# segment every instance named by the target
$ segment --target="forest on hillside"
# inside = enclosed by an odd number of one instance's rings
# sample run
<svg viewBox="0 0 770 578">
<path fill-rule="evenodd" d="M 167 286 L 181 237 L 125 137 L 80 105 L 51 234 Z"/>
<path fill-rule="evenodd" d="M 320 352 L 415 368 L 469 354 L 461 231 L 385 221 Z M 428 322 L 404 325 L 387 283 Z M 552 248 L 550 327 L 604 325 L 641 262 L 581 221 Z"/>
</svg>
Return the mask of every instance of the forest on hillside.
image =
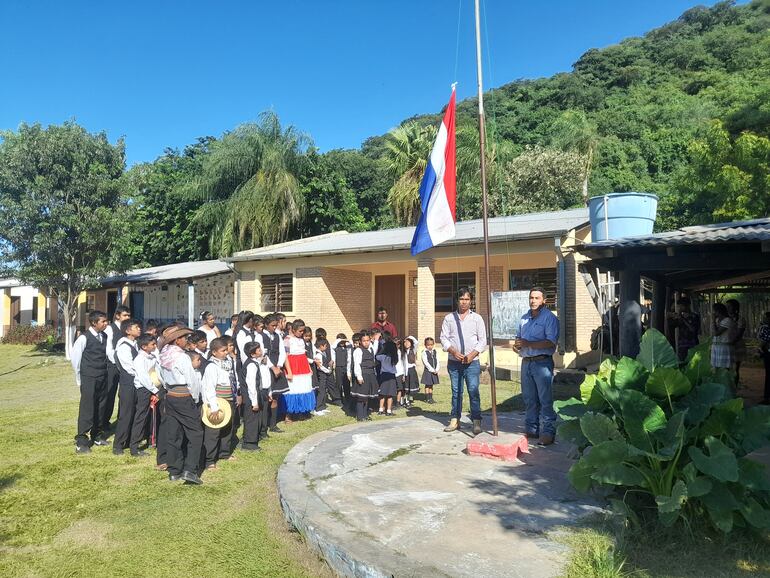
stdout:
<svg viewBox="0 0 770 578">
<path fill-rule="evenodd" d="M 492 216 L 579 207 L 588 196 L 621 191 L 654 192 L 661 197 L 657 227 L 662 230 L 685 225 L 768 216 L 770 205 L 770 0 L 756 0 L 739 6 L 727 0 L 709 8 L 695 7 L 667 25 L 601 50 L 589 50 L 566 72 L 547 78 L 514 81 L 486 93 L 490 205 Z M 202 137 L 182 150 L 168 149 L 157 160 L 109 173 L 118 182 L 130 253 L 124 257 L 135 267 L 225 256 L 235 251 L 338 230 L 359 231 L 413 224 L 419 215 L 418 187 L 442 112 L 410 118 L 389 133 L 368 138 L 359 149 L 319 152 L 301 127 L 284 126 L 272 111 L 221 135 Z M 481 212 L 476 105 L 475 98 L 457 104 L 458 221 L 479 217 Z M 7 167 L 19 166 L 12 156 L 25 150 L 25 139 L 43 143 L 50 128 L 23 124 L 17 133 L 5 134 Z M 58 146 L 77 136 L 79 127 L 67 122 L 55 140 Z M 120 141 L 115 147 L 119 157 L 124 152 Z M 14 182 L 12 171 L 4 182 Z"/>
</svg>

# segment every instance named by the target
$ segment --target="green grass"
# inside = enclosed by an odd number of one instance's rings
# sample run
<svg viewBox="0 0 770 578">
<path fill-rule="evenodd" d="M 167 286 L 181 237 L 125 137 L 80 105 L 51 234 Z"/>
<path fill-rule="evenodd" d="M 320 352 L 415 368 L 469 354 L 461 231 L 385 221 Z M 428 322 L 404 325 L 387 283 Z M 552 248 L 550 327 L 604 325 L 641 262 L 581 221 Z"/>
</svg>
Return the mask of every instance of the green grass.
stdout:
<svg viewBox="0 0 770 578">
<path fill-rule="evenodd" d="M 329 416 L 296 422 L 286 427 L 286 433 L 273 435 L 258 455 L 238 453 L 238 461 L 222 463 L 217 471 L 205 473 L 203 486 L 191 487 L 169 482 L 164 473 L 153 470 L 154 458 L 142 461 L 111 455 L 111 448 L 94 448 L 92 455 L 75 456 L 73 441 L 77 412 L 78 391 L 69 365 L 63 358 L 32 351 L 29 347 L 0 345 L 0 577 L 43 576 L 202 576 L 213 572 L 238 576 L 332 576 L 330 571 L 286 524 L 280 509 L 275 480 L 277 471 L 289 449 L 302 439 L 318 431 L 354 422 L 335 407 Z M 628 534 L 615 541 L 607 528 L 572 530 L 565 538 L 575 552 L 565 572 L 566 578 L 635 576 L 680 578 L 770 576 L 770 540 L 735 532 L 726 538 L 648 533 Z M 418 400 L 413 411 L 447 417 L 451 403 L 446 377 L 433 393 L 437 403 L 429 406 Z M 516 383 L 497 382 L 501 410 L 522 407 Z M 482 409 L 490 409 L 489 387 L 482 387 Z"/>
<path fill-rule="evenodd" d="M 154 458 L 142 460 L 113 456 L 110 447 L 94 447 L 91 455 L 75 456 L 73 443 L 79 394 L 70 365 L 64 358 L 33 351 L 31 347 L 2 345 L 0 349 L 0 577 L 29 576 L 200 576 L 214 572 L 226 576 L 331 576 L 331 572 L 285 523 L 277 496 L 276 474 L 289 449 L 302 439 L 318 431 L 354 422 L 335 407 L 329 416 L 296 422 L 284 428 L 286 433 L 273 435 L 258 455 L 239 453 L 237 461 L 222 463 L 217 471 L 205 473 L 203 486 L 194 487 L 168 482 L 165 473 L 154 470 Z M 446 382 L 435 389 L 436 405 L 416 403 L 415 410 L 448 415 L 450 403 Z M 500 400 L 512 396 L 512 384 L 499 384 Z M 489 387 L 482 389 L 482 407 L 489 408 Z"/>
</svg>

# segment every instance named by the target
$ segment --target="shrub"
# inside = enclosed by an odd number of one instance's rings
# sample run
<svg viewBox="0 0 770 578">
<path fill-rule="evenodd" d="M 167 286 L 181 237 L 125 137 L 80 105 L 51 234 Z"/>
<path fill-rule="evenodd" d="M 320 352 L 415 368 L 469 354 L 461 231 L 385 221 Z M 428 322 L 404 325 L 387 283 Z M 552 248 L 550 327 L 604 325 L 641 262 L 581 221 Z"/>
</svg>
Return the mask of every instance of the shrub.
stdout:
<svg viewBox="0 0 770 578">
<path fill-rule="evenodd" d="M 604 360 L 597 375 L 588 375 L 581 387 L 581 400 L 573 399 L 556 403 L 557 410 L 564 422 L 559 427 L 559 436 L 577 446 L 581 457 L 570 469 L 568 476 L 573 486 L 582 491 L 597 487 L 616 495 L 611 501 L 615 508 L 635 521 L 654 511 L 662 525 L 670 526 L 681 520 L 689 524 L 703 518 L 720 531 L 727 533 L 735 526 L 770 529 L 770 482 L 761 464 L 745 456 L 770 442 L 770 407 L 762 406 L 744 409 L 742 399 L 731 396 L 731 373 L 710 368 L 709 343 L 692 349 L 685 364 L 680 370 L 674 350 L 660 331 L 648 330 L 643 337 L 637 359 Z"/>
<path fill-rule="evenodd" d="M 33 325 L 17 325 L 11 329 L 2 339 L 2 344 L 12 344 L 31 345 L 50 344 L 55 343 L 56 339 L 55 333 L 52 327 L 45 325 L 31 326 Z"/>
</svg>

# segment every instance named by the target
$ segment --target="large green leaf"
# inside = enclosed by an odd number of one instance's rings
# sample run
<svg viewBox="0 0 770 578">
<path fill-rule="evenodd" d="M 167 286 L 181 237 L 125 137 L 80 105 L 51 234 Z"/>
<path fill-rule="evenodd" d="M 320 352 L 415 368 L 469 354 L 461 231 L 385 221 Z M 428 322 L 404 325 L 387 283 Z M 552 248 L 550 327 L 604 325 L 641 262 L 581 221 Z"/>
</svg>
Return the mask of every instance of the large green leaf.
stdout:
<svg viewBox="0 0 770 578">
<path fill-rule="evenodd" d="M 640 345 L 640 352 L 636 358 L 649 372 L 653 372 L 657 367 L 663 367 L 674 368 L 678 367 L 678 359 L 672 347 L 664 335 L 656 329 L 648 329 L 642 337 Z"/>
<path fill-rule="evenodd" d="M 631 443 L 638 448 L 646 452 L 655 453 L 656 448 L 651 433 L 666 428 L 667 422 L 666 417 L 662 409 L 652 400 L 640 392 L 633 390 L 623 390 L 620 399 L 620 405 L 624 427 Z"/>
<path fill-rule="evenodd" d="M 557 437 L 561 440 L 573 444 L 579 448 L 583 448 L 589 444 L 588 440 L 583 434 L 579 420 L 573 419 L 574 420 L 565 421 L 560 424 L 557 429 Z"/>
<path fill-rule="evenodd" d="M 710 436 L 705 439 L 705 445 L 708 452 L 708 456 L 698 447 L 692 446 L 688 448 L 689 455 L 698 470 L 703 473 L 708 475 L 717 480 L 728 482 L 733 482 L 738 481 L 738 462 L 734 453 L 722 442 L 718 439 Z"/>
<path fill-rule="evenodd" d="M 612 378 L 615 367 L 615 361 L 611 358 L 606 358 L 601 363 L 597 374 L 598 378 L 609 383 L 612 383 Z"/>
<path fill-rule="evenodd" d="M 626 442 L 622 440 L 613 440 L 600 443 L 590 448 L 580 460 L 595 468 L 603 467 L 612 464 L 619 463 L 626 459 L 628 455 L 628 446 Z"/>
<path fill-rule="evenodd" d="M 688 496 L 694 498 L 703 496 L 709 493 L 713 486 L 712 482 L 707 476 L 700 476 L 687 483 L 687 488 Z"/>
<path fill-rule="evenodd" d="M 692 385 L 685 375 L 677 369 L 664 367 L 657 367 L 650 375 L 646 383 L 645 388 L 646 393 L 651 396 L 664 399 L 679 397 L 688 393 L 692 389 Z"/>
<path fill-rule="evenodd" d="M 591 476 L 593 480 L 603 484 L 625 486 L 642 486 L 645 482 L 644 477 L 635 469 L 627 465 L 620 463 L 614 463 L 597 469 Z"/>
<path fill-rule="evenodd" d="M 696 384 L 703 382 L 710 377 L 712 372 L 710 354 L 710 348 L 711 344 L 707 341 L 689 350 L 684 371 L 691 383 Z"/>
<path fill-rule="evenodd" d="M 686 501 L 688 496 L 686 486 L 682 480 L 678 480 L 674 485 L 670 496 L 658 495 L 655 498 L 658 508 L 658 512 L 659 518 L 662 524 L 667 527 L 673 525 L 679 517 L 682 507 Z"/>
<path fill-rule="evenodd" d="M 712 375 L 709 380 L 718 383 L 720 383 L 726 386 L 731 390 L 735 390 L 735 373 L 732 369 L 726 368 L 717 368 L 712 371 Z"/>
<path fill-rule="evenodd" d="M 770 492 L 770 471 L 764 464 L 755 461 L 749 458 L 744 457 L 739 459 L 739 482 L 749 490 L 756 491 Z"/>
<path fill-rule="evenodd" d="M 755 406 L 745 411 L 739 420 L 733 433 L 741 439 L 741 447 L 744 453 L 748 453 L 765 446 L 770 443 L 770 406 Z"/>
<path fill-rule="evenodd" d="M 635 360 L 627 357 L 622 357 L 617 364 L 613 376 L 613 385 L 620 389 L 633 389 L 642 390 L 647 380 L 649 374 L 646 368 L 642 364 Z"/>
<path fill-rule="evenodd" d="M 701 500 L 710 510 L 719 511 L 735 511 L 740 508 L 740 504 L 733 493 L 730 489 L 727 484 L 712 480 L 712 488 L 710 492 L 702 496 Z"/>
<path fill-rule="evenodd" d="M 567 477 L 573 486 L 579 491 L 586 492 L 590 489 L 592 482 L 591 476 L 596 468 L 590 464 L 586 463 L 585 458 L 581 458 L 580 460 L 572 465 L 567 473 Z"/>
<path fill-rule="evenodd" d="M 756 499 L 750 497 L 741 504 L 740 512 L 749 524 L 760 529 L 766 529 L 770 528 L 770 511 L 762 506 Z"/>
<path fill-rule="evenodd" d="M 580 385 L 581 398 L 584 404 L 590 409 L 601 410 L 606 406 L 606 402 L 602 396 L 597 385 L 597 376 L 593 374 L 585 375 L 584 381 Z"/>
<path fill-rule="evenodd" d="M 681 400 L 678 406 L 687 409 L 686 423 L 689 425 L 697 425 L 707 418 L 713 407 L 730 397 L 729 389 L 724 384 L 708 382 L 695 387 L 686 397 Z"/>
<path fill-rule="evenodd" d="M 743 412 L 743 398 L 735 398 L 723 402 L 715 406 L 710 415 L 703 423 L 701 427 L 701 436 L 720 436 L 731 433 L 734 425 L 738 422 Z"/>
<path fill-rule="evenodd" d="M 677 412 L 670 417 L 665 429 L 655 431 L 653 435 L 660 445 L 657 453 L 657 457 L 663 460 L 669 460 L 674 457 L 683 443 L 686 430 L 684 423 L 685 417 L 685 412 Z"/>
<path fill-rule="evenodd" d="M 565 400 L 559 400 L 554 402 L 554 409 L 561 419 L 566 420 L 572 420 L 580 418 L 587 410 L 586 406 L 580 401 L 574 398 L 572 398 Z"/>
<path fill-rule="evenodd" d="M 603 442 L 622 438 L 617 426 L 613 420 L 604 414 L 590 412 L 583 415 L 580 419 L 580 426 L 584 435 L 593 445 L 597 445 Z"/>
<path fill-rule="evenodd" d="M 716 510 L 711 508 L 707 508 L 709 516 L 716 527 L 721 531 L 725 533 L 729 533 L 732 530 L 734 518 L 732 511 L 720 510 Z"/>
</svg>

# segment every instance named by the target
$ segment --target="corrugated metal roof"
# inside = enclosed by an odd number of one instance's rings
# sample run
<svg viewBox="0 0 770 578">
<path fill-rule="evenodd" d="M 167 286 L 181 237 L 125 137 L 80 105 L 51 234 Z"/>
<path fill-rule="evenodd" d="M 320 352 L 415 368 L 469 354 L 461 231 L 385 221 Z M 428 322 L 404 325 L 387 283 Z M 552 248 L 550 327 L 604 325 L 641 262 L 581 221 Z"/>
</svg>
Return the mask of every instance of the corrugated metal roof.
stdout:
<svg viewBox="0 0 770 578">
<path fill-rule="evenodd" d="M 225 262 L 218 260 L 207 260 L 203 261 L 180 263 L 133 270 L 129 271 L 123 275 L 112 276 L 102 280 L 103 285 L 123 283 L 146 283 L 170 281 L 204 277 L 232 271 Z"/>
<path fill-rule="evenodd" d="M 324 254 L 337 254 L 410 249 L 415 227 L 404 227 L 386 230 L 352 233 L 343 231 L 235 253 L 228 261 L 267 260 L 281 258 L 291 258 Z M 570 210 L 542 213 L 536 213 L 492 218 L 488 220 L 490 242 L 548 237 L 562 234 L 588 223 L 588 212 L 585 207 Z M 480 243 L 483 239 L 482 219 L 457 222 L 455 239 L 446 243 L 463 244 Z"/>
<path fill-rule="evenodd" d="M 677 230 L 649 235 L 627 237 L 586 244 L 584 248 L 591 249 L 608 248 L 665 247 L 669 246 L 723 243 L 758 242 L 770 240 L 770 218 L 763 218 L 747 221 L 722 223 L 718 224 L 685 227 Z"/>
</svg>

